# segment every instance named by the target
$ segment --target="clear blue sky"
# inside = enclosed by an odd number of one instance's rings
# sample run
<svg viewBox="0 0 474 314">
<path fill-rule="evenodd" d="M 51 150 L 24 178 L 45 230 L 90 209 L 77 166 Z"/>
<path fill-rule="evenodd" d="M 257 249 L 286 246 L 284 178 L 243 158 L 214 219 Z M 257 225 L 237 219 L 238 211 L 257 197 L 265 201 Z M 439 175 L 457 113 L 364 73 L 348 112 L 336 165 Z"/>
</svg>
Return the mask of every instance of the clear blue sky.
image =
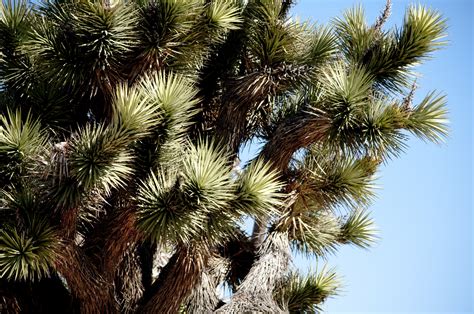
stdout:
<svg viewBox="0 0 474 314">
<path fill-rule="evenodd" d="M 328 263 L 336 268 L 343 277 L 345 285 L 343 295 L 328 301 L 323 308 L 329 313 L 382 313 L 412 312 L 417 313 L 472 313 L 474 296 L 473 291 L 473 233 L 472 196 L 473 92 L 473 6 L 471 0 L 424 0 L 419 2 L 439 10 L 448 20 L 448 34 L 449 46 L 435 54 L 433 59 L 417 69 L 424 76 L 419 79 L 418 100 L 432 90 L 439 90 L 448 95 L 451 129 L 450 136 L 446 144 L 439 146 L 412 139 L 405 154 L 385 166 L 381 171 L 379 196 L 372 207 L 373 215 L 380 230 L 381 240 L 368 251 L 346 246 L 328 259 Z M 293 12 L 302 18 L 325 23 L 355 4 L 360 2 L 366 9 L 368 18 L 371 24 L 385 4 L 385 0 L 369 0 L 356 2 L 352 0 L 299 0 Z M 412 1 L 394 0 L 390 25 L 401 25 L 406 8 Z M 294 261 L 299 267 L 306 268 L 310 265 L 299 260 Z"/>
</svg>

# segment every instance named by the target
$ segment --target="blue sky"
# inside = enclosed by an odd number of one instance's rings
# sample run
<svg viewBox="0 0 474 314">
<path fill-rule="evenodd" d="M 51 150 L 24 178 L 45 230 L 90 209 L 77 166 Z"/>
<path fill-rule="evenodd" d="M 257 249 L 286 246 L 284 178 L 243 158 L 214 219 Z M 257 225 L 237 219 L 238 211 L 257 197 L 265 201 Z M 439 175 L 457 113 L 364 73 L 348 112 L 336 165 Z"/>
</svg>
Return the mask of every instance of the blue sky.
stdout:
<svg viewBox="0 0 474 314">
<path fill-rule="evenodd" d="M 471 0 L 449 0 L 439 1 L 426 0 L 420 2 L 440 11 L 448 20 L 448 46 L 435 54 L 433 58 L 417 70 L 424 76 L 418 80 L 420 87 L 417 92 L 418 100 L 431 90 L 436 89 L 448 95 L 451 126 L 451 134 L 446 144 L 441 146 L 430 144 L 414 139 L 410 141 L 406 154 L 384 167 L 381 172 L 379 197 L 372 207 L 374 217 L 380 230 L 381 240 L 369 252 L 351 247 L 343 247 L 338 254 L 329 258 L 329 264 L 334 265 L 343 276 L 346 285 L 342 296 L 328 301 L 325 307 L 327 312 L 448 312 L 469 312 L 473 310 L 472 235 L 472 124 L 473 52 L 472 47 L 474 14 Z M 299 16 L 326 24 L 332 17 L 339 16 L 343 10 L 354 5 L 355 1 L 343 0 L 300 0 L 294 11 Z M 390 23 L 401 25 L 405 8 L 412 2 L 394 0 Z M 383 7 L 385 0 L 359 2 L 365 7 L 369 21 L 373 21 Z"/>
<path fill-rule="evenodd" d="M 448 47 L 435 53 L 434 58 L 417 69 L 423 75 L 418 81 L 419 88 L 415 100 L 419 100 L 431 90 L 437 90 L 448 95 L 451 132 L 446 144 L 440 146 L 412 139 L 405 154 L 385 166 L 380 173 L 378 198 L 371 208 L 379 230 L 381 239 L 371 250 L 362 250 L 352 247 L 342 247 L 337 254 L 328 258 L 329 265 L 334 266 L 343 277 L 345 285 L 342 295 L 327 302 L 324 307 L 327 313 L 365 313 L 398 313 L 402 312 L 425 313 L 469 313 L 473 311 L 473 252 L 472 179 L 473 175 L 472 160 L 473 48 L 473 6 L 470 0 L 425 0 L 419 2 L 438 10 L 448 19 Z M 360 3 L 365 7 L 369 22 L 373 22 L 384 5 L 385 0 L 356 1 L 348 0 L 299 0 L 293 12 L 302 18 L 325 23 L 355 4 Z M 401 25 L 406 7 L 414 1 L 394 0 L 392 16 L 388 25 Z M 311 265 L 298 259 L 294 263 L 304 269 Z"/>
</svg>

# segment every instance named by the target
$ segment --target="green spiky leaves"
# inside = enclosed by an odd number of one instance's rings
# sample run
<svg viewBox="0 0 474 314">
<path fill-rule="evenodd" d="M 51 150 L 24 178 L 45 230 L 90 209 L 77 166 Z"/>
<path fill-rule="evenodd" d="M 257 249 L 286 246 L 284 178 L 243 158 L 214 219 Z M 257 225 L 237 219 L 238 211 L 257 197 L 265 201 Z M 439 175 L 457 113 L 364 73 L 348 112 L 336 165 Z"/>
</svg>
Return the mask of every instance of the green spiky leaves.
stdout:
<svg viewBox="0 0 474 314">
<path fill-rule="evenodd" d="M 44 221 L 34 220 L 27 231 L 21 231 L 16 228 L 4 227 L 0 230 L 0 277 L 15 281 L 35 281 L 49 275 L 50 270 L 58 254 L 59 244 L 58 236 L 52 228 L 48 227 Z"/>
<path fill-rule="evenodd" d="M 122 132 L 121 136 L 131 139 L 138 139 L 147 135 L 157 126 L 160 120 L 159 113 L 158 114 L 159 107 L 146 96 L 150 91 L 137 87 L 128 87 L 124 85 L 119 85 L 115 91 L 113 120 L 112 124 Z"/>
<path fill-rule="evenodd" d="M 232 176 L 232 168 L 227 153 L 210 141 L 202 140 L 195 146 L 189 143 L 179 167 L 171 172 L 161 172 L 151 175 L 147 181 L 142 183 L 138 197 L 139 209 L 138 226 L 156 241 L 186 242 L 198 237 L 204 237 L 212 243 L 219 243 L 222 239 L 231 236 L 239 219 L 244 215 L 258 216 L 271 214 L 281 203 L 281 196 L 279 192 L 281 185 L 277 180 L 277 174 L 270 171 L 268 166 L 259 161 L 248 167 L 243 174 L 236 178 Z"/>
<path fill-rule="evenodd" d="M 351 147 L 354 142 L 353 135 L 353 130 L 359 126 L 362 112 L 369 102 L 370 91 L 372 84 L 372 76 L 362 68 L 355 68 L 349 69 L 341 63 L 337 63 L 324 71 L 324 79 L 321 84 L 321 91 L 315 95 L 316 98 L 314 102 L 316 108 L 320 108 L 326 112 L 331 119 L 331 126 L 328 132 L 327 141 L 342 144 L 341 146 Z"/>
<path fill-rule="evenodd" d="M 378 166 L 379 162 L 369 157 L 358 159 L 353 157 L 330 153 L 320 147 L 312 147 L 297 165 L 299 176 L 295 184 L 295 193 L 291 205 L 275 226 L 279 230 L 286 230 L 290 237 L 292 248 L 296 251 L 308 255 L 324 256 L 328 253 L 334 252 L 339 244 L 352 243 L 361 247 L 368 247 L 375 239 L 375 232 L 372 221 L 364 210 L 355 209 L 360 207 L 365 208 L 370 204 L 374 196 L 374 175 Z M 337 212 L 344 208 L 350 212 L 345 220 L 337 216 Z"/>
<path fill-rule="evenodd" d="M 448 130 L 447 126 L 448 122 L 446 103 L 446 97 L 442 95 L 438 96 L 432 92 L 423 99 L 419 105 L 409 110 L 408 117 L 406 121 L 407 129 L 422 139 L 437 143 L 443 142 L 448 134 Z"/>
<path fill-rule="evenodd" d="M 196 112 L 194 106 L 198 103 L 197 94 L 197 89 L 193 86 L 193 82 L 181 74 L 159 72 L 158 74 L 145 77 L 140 83 L 140 87 L 143 91 L 149 97 L 149 101 L 159 108 L 159 112 L 161 117 L 162 129 L 165 131 L 163 137 L 172 137 L 176 138 L 185 133 L 190 124 L 190 119 Z"/>
<path fill-rule="evenodd" d="M 405 59 L 414 63 L 424 58 L 445 44 L 445 42 L 441 41 L 446 35 L 446 20 L 442 18 L 441 14 L 434 10 L 421 5 L 412 5 L 407 9 L 403 26 L 397 35 L 398 43 L 398 50 L 400 54 L 404 53 L 406 54 Z"/>
<path fill-rule="evenodd" d="M 301 175 L 301 184 L 298 189 L 300 197 L 296 202 L 294 206 L 301 206 L 302 210 L 306 208 L 310 210 L 317 208 L 332 208 L 336 206 L 344 205 L 350 207 L 361 205 L 369 205 L 374 196 L 374 174 L 377 168 L 378 162 L 368 157 L 360 159 L 356 159 L 348 156 L 326 155 L 327 151 L 321 151 L 314 147 L 313 149 L 308 151 L 300 167 Z"/>
<path fill-rule="evenodd" d="M 237 193 L 237 197 L 234 203 L 236 207 L 240 209 L 243 213 L 252 214 L 258 217 L 274 212 L 282 205 L 283 194 L 278 193 L 282 187 L 282 183 L 278 179 L 278 174 L 276 171 L 272 171 L 269 164 L 265 164 L 262 160 L 256 160 L 251 163 L 239 177 L 237 181 L 237 185 L 236 189 Z"/>
<path fill-rule="evenodd" d="M 402 27 L 385 33 L 376 27 L 369 27 L 365 20 L 365 15 L 362 7 L 356 7 L 346 12 L 343 19 L 338 19 L 334 21 L 336 32 L 340 41 L 340 47 L 348 60 L 354 64 L 365 67 L 374 77 L 376 86 L 387 89 L 391 91 L 400 92 L 409 86 L 412 75 L 411 68 L 430 56 L 432 52 L 443 46 L 444 42 L 439 40 L 445 37 L 446 23 L 439 13 L 420 5 L 414 5 L 407 9 Z"/>
<path fill-rule="evenodd" d="M 336 18 L 333 22 L 338 40 L 340 49 L 348 60 L 360 60 L 373 39 L 373 36 L 370 32 L 366 22 L 365 12 L 360 5 L 345 11 L 342 18 Z"/>
<path fill-rule="evenodd" d="M 111 7 L 106 7 L 100 2 L 79 2 L 75 3 L 54 3 L 43 6 L 42 10 L 48 18 L 40 18 L 32 31 L 31 49 L 39 59 L 42 64 L 40 71 L 51 80 L 59 85 L 74 89 L 81 88 L 83 95 L 92 97 L 100 91 L 106 94 L 110 94 L 115 84 L 120 80 L 122 73 L 119 71 L 124 64 L 127 53 L 134 47 L 135 39 L 134 29 L 136 20 L 134 7 L 128 4 L 118 3 Z"/>
<path fill-rule="evenodd" d="M 377 238 L 377 231 L 374 226 L 374 221 L 370 217 L 368 212 L 361 210 L 353 210 L 342 224 L 341 231 L 339 239 L 342 243 L 350 243 L 363 248 L 367 248 L 374 243 Z"/>
<path fill-rule="evenodd" d="M 321 310 L 320 306 L 327 298 L 335 296 L 339 293 L 341 286 L 340 279 L 337 275 L 334 270 L 324 267 L 319 271 L 310 271 L 308 274 L 304 275 L 297 273 L 291 273 L 274 292 L 274 297 L 281 306 L 289 311 L 289 313 L 314 313 Z"/>
<path fill-rule="evenodd" d="M 28 33 L 31 26 L 32 18 L 31 10 L 26 1 L 18 0 L 9 0 L 0 2 L 0 84 L 6 83 L 17 88 L 27 88 L 31 78 L 31 73 L 29 68 L 30 64 L 28 56 L 24 52 L 23 46 L 28 38 Z"/>
<path fill-rule="evenodd" d="M 146 75 L 139 83 L 139 88 L 146 98 L 146 102 L 156 109 L 159 119 L 158 123 L 151 129 L 151 135 L 144 139 L 138 144 L 137 149 L 142 164 L 148 168 L 154 168 L 159 165 L 163 167 L 178 163 L 182 155 L 185 146 L 186 134 L 191 123 L 192 117 L 197 113 L 196 106 L 198 102 L 197 94 L 197 90 L 192 81 L 181 74 L 161 72 L 153 75 Z"/>
<path fill-rule="evenodd" d="M 326 117 L 329 124 L 324 133 L 320 132 L 316 134 L 318 140 L 331 150 L 341 150 L 346 154 L 360 156 L 369 156 L 382 161 L 400 154 L 405 149 L 407 137 L 406 130 L 421 138 L 437 143 L 442 141 L 447 135 L 447 112 L 445 108 L 445 97 L 430 93 L 421 101 L 420 105 L 412 108 L 411 104 L 414 91 L 412 90 L 408 96 L 401 100 L 394 99 L 375 90 L 373 84 L 378 79 L 369 72 L 365 67 L 350 66 L 340 63 L 336 63 L 327 67 L 324 71 L 324 75 L 309 98 L 311 112 L 316 116 Z"/>
<path fill-rule="evenodd" d="M 312 35 L 310 37 L 310 41 L 309 48 L 307 56 L 309 63 L 316 66 L 323 65 L 327 61 L 331 60 L 336 52 L 337 51 L 336 38 L 331 28 L 327 27 L 319 27 L 314 30 Z"/>
<path fill-rule="evenodd" d="M 330 213 L 320 212 L 315 212 L 311 213 L 306 213 L 295 215 L 290 215 L 281 221 L 279 227 L 287 228 L 290 237 L 292 249 L 306 256 L 324 256 L 328 253 L 335 252 L 340 231 L 340 226 L 335 216 Z"/>
<path fill-rule="evenodd" d="M 111 124 L 107 126 L 103 124 L 89 124 L 84 127 L 71 139 L 69 161 L 72 176 L 79 184 L 87 189 L 100 185 L 108 194 L 112 188 L 121 187 L 132 172 L 132 164 L 131 145 L 138 140 L 150 137 L 155 139 L 161 150 L 161 155 L 175 148 L 174 144 L 180 144 L 183 139 L 182 135 L 186 130 L 190 118 L 194 113 L 193 107 L 196 103 L 196 92 L 189 81 L 180 75 L 160 73 L 152 76 L 148 76 L 135 86 L 129 87 L 120 84 L 115 90 L 114 109 Z"/>
<path fill-rule="evenodd" d="M 35 121 L 28 113 L 24 120 L 20 111 L 12 112 L 9 111 L 6 115 L 0 115 L 0 159 L 2 166 L 0 173 L 10 179 L 15 176 L 22 175 L 28 166 L 33 164 L 33 160 L 43 150 L 46 145 L 46 137 L 44 132 L 41 128 L 39 121 Z"/>
<path fill-rule="evenodd" d="M 252 54 L 258 61 L 260 66 L 266 66 L 277 65 L 283 62 L 289 62 L 297 60 L 300 56 L 301 48 L 304 44 L 309 44 L 305 40 L 309 41 L 310 35 L 310 29 L 304 24 L 288 19 L 282 18 L 281 13 L 282 6 L 281 2 L 264 0 L 259 2 L 249 4 L 246 13 L 248 21 L 248 25 L 249 47 Z"/>
<path fill-rule="evenodd" d="M 219 211 L 227 209 L 228 203 L 233 199 L 230 167 L 225 154 L 212 143 L 204 141 L 196 146 L 189 144 L 182 162 L 179 173 L 174 171 L 166 173 L 152 174 L 148 180 L 142 183 L 138 197 L 139 209 L 139 217 L 138 221 L 139 227 L 147 233 L 158 242 L 166 243 L 167 241 L 185 243 L 198 236 L 207 229 L 206 220 Z"/>
<path fill-rule="evenodd" d="M 156 1 L 139 1 L 137 30 L 138 34 L 137 57 L 133 62 L 132 76 L 137 76 L 169 67 L 176 69 L 186 69 L 194 71 L 202 67 L 212 44 L 221 43 L 229 31 L 237 29 L 241 22 L 239 5 L 231 1 L 210 1 L 206 3 L 201 1 L 185 1 L 160 0 Z"/>
<path fill-rule="evenodd" d="M 240 12 L 240 8 L 231 1 L 219 0 L 213 0 L 208 6 L 207 11 L 207 15 L 209 19 L 209 25 L 215 27 L 223 31 L 226 31 L 238 29 L 241 22 Z"/>
<path fill-rule="evenodd" d="M 79 185 L 89 190 L 97 186 L 101 186 L 108 193 L 114 188 L 120 187 L 124 184 L 124 180 L 132 173 L 131 163 L 132 157 L 126 149 L 127 138 L 121 138 L 119 130 L 113 127 L 105 127 L 102 125 L 92 125 L 88 124 L 78 134 L 71 139 L 69 161 L 71 175 Z"/>
<path fill-rule="evenodd" d="M 158 242 L 164 243 L 171 242 L 178 242 L 185 243 L 189 241 L 198 233 L 202 225 L 204 219 L 203 214 L 198 212 L 188 211 L 182 205 L 179 198 L 179 182 L 174 174 L 160 173 L 156 175 L 152 173 L 150 177 L 142 186 L 137 199 L 139 205 L 138 218 L 138 226 L 153 239 Z"/>
<path fill-rule="evenodd" d="M 211 212 L 227 207 L 229 203 L 233 198 L 231 176 L 229 161 L 229 157 L 224 150 L 216 148 L 211 142 L 204 141 L 195 146 L 190 146 L 184 158 L 182 171 L 183 175 L 183 182 L 182 189 L 185 202 L 192 208 L 199 208 L 204 211 Z"/>
</svg>

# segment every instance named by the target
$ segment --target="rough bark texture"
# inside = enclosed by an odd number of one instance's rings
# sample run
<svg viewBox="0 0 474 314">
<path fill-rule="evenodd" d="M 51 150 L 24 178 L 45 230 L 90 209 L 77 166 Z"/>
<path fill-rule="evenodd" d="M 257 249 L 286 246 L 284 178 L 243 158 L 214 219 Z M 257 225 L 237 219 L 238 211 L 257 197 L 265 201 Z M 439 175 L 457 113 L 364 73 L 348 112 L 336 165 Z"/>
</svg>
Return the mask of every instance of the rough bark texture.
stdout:
<svg viewBox="0 0 474 314">
<path fill-rule="evenodd" d="M 80 303 L 80 309 L 81 313 L 113 313 L 118 312 L 113 296 L 113 285 L 105 281 L 102 277 L 96 266 L 90 262 L 81 249 L 73 243 L 69 243 L 63 247 L 61 259 L 58 259 L 55 266 L 58 273 L 62 274 L 68 284 L 72 294 Z"/>
<path fill-rule="evenodd" d="M 100 266 L 102 276 L 109 281 L 113 279 L 114 274 L 130 247 L 135 247 L 142 235 L 136 230 L 136 219 L 134 206 L 112 209 L 120 211 L 117 213 L 111 213 L 109 217 L 102 223 L 97 226 L 92 234 L 88 235 L 86 242 L 84 246 L 89 257 Z"/>
<path fill-rule="evenodd" d="M 120 306 L 120 313 L 135 313 L 142 294 L 143 296 L 144 289 L 141 278 L 142 278 L 142 269 L 139 262 L 138 251 L 138 245 L 130 246 L 118 268 L 116 272 L 114 281 L 116 300 L 122 300 Z"/>
<path fill-rule="evenodd" d="M 143 313 L 177 313 L 181 305 L 192 292 L 193 288 L 200 282 L 202 272 L 209 256 L 207 252 L 198 246 L 182 246 L 178 247 L 166 266 L 162 270 L 158 278 L 151 289 L 145 296 L 145 303 L 141 311 Z"/>
<path fill-rule="evenodd" d="M 276 285 L 282 278 L 287 271 L 291 257 L 290 252 L 288 235 L 286 233 L 272 232 L 263 243 L 259 252 L 259 257 L 232 298 L 230 302 L 218 309 L 215 313 L 253 313 L 257 312 L 264 313 L 285 313 L 272 298 L 274 289 Z"/>
<path fill-rule="evenodd" d="M 186 303 L 186 311 L 189 313 L 212 313 L 216 308 L 221 300 L 218 290 L 218 286 L 224 280 L 229 268 L 229 261 L 225 259 L 215 256 L 214 256 L 209 259 L 208 265 L 201 275 L 200 283 L 194 288 Z"/>
<path fill-rule="evenodd" d="M 322 139 L 330 126 L 330 120 L 321 115 L 307 112 L 303 112 L 293 117 L 289 118 L 279 125 L 273 135 L 265 145 L 259 155 L 270 162 L 272 167 L 284 175 L 287 172 L 288 166 L 295 152 L 299 149 L 305 147 Z M 254 246 L 258 248 L 262 243 L 267 229 L 268 217 L 264 217 L 259 221 L 255 222 L 252 234 L 252 239 Z M 280 148 L 285 145 L 285 149 Z"/>
</svg>

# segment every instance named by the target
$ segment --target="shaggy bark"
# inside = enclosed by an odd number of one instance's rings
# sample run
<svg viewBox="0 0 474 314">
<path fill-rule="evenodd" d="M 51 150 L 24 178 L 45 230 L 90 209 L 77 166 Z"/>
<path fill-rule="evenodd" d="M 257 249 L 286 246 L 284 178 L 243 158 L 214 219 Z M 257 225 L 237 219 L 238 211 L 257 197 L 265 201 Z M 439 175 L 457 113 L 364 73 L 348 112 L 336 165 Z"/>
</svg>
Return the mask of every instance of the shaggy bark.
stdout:
<svg viewBox="0 0 474 314">
<path fill-rule="evenodd" d="M 208 265 L 201 274 L 200 282 L 193 290 L 186 303 L 186 311 L 189 313 L 212 313 L 216 308 L 221 300 L 218 291 L 218 286 L 224 280 L 229 268 L 229 261 L 220 257 L 214 256 L 209 259 Z"/>
<path fill-rule="evenodd" d="M 80 302 L 80 313 L 116 313 L 118 310 L 113 297 L 113 285 L 103 279 L 97 268 L 87 257 L 78 246 L 73 243 L 69 243 L 63 246 L 60 258 L 56 261 L 55 267 L 57 272 L 61 274 L 65 279 L 73 296 Z"/>
<path fill-rule="evenodd" d="M 176 251 L 162 271 L 156 281 L 153 285 L 150 292 L 146 292 L 144 298 L 144 306 L 140 311 L 143 313 L 177 313 L 181 305 L 187 297 L 191 294 L 192 290 L 200 281 L 202 272 L 208 260 L 209 254 L 206 250 L 198 246 L 186 246 L 182 245 L 177 247 Z"/>
<path fill-rule="evenodd" d="M 322 139 L 330 126 L 330 120 L 322 114 L 317 114 L 306 112 L 301 113 L 282 122 L 276 129 L 273 135 L 265 145 L 260 153 L 261 157 L 270 162 L 273 168 L 279 171 L 283 174 L 287 173 L 288 165 L 295 152 L 302 147 L 306 147 Z M 268 217 L 264 217 L 259 221 L 255 221 L 252 236 L 253 245 L 258 248 L 262 243 L 267 229 L 268 221 Z M 284 145 L 286 149 L 281 149 Z"/>
<path fill-rule="evenodd" d="M 288 236 L 286 233 L 272 232 L 267 238 L 262 245 L 259 252 L 259 256 L 242 283 L 238 288 L 231 301 L 214 312 L 217 313 L 245 313 L 249 312 L 278 313 L 285 313 L 280 308 L 272 297 L 275 286 L 281 280 L 288 269 L 290 259 L 291 259 Z"/>
</svg>

